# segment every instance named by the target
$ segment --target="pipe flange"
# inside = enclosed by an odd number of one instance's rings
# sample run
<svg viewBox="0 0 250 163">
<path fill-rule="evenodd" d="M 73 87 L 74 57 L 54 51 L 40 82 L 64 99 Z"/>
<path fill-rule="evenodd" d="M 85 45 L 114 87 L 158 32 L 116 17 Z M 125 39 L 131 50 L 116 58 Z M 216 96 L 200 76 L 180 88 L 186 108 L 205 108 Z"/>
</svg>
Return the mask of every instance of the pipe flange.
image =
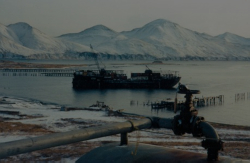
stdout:
<svg viewBox="0 0 250 163">
<path fill-rule="evenodd" d="M 137 128 L 131 120 L 127 121 L 131 123 L 131 132 L 138 130 L 138 126 Z"/>
<path fill-rule="evenodd" d="M 219 150 L 223 150 L 223 145 L 224 143 L 221 139 L 217 140 L 209 139 L 205 139 L 207 140 L 203 140 L 201 143 L 203 148 L 204 147 L 206 149 L 213 149 L 219 151 Z"/>
<path fill-rule="evenodd" d="M 202 143 L 202 148 L 203 146 L 206 150 L 207 148 L 207 160 L 210 161 L 217 161 L 218 159 L 218 151 L 221 150 L 223 151 L 223 146 L 224 142 L 220 139 L 218 141 L 212 140 L 206 140 L 208 139 L 204 140 L 200 143 Z"/>
<path fill-rule="evenodd" d="M 193 137 L 202 137 L 203 135 L 202 130 L 199 126 L 199 124 L 200 122 L 205 120 L 204 117 L 196 116 L 198 117 L 195 117 L 192 123 L 192 133 Z"/>
<path fill-rule="evenodd" d="M 175 135 L 184 135 L 185 133 L 184 129 L 183 131 L 182 122 L 180 116 L 181 115 L 176 115 L 173 120 L 172 123 L 172 129 Z"/>
<path fill-rule="evenodd" d="M 145 117 L 151 120 L 152 124 L 152 126 L 150 127 L 157 128 L 161 128 L 159 126 L 159 122 L 160 118 L 158 117 Z"/>
</svg>

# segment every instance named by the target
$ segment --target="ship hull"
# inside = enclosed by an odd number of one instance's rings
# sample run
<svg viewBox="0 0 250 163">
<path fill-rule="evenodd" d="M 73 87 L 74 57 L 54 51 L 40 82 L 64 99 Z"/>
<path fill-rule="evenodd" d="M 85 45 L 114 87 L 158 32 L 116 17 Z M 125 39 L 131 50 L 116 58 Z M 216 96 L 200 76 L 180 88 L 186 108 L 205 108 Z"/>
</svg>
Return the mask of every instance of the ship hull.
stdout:
<svg viewBox="0 0 250 163">
<path fill-rule="evenodd" d="M 176 77 L 174 78 L 167 79 L 149 80 L 132 80 L 128 79 L 124 80 L 114 80 L 110 79 L 110 80 L 102 78 L 73 78 L 72 84 L 74 89 L 169 89 L 173 87 L 180 81 L 181 77 Z"/>
</svg>

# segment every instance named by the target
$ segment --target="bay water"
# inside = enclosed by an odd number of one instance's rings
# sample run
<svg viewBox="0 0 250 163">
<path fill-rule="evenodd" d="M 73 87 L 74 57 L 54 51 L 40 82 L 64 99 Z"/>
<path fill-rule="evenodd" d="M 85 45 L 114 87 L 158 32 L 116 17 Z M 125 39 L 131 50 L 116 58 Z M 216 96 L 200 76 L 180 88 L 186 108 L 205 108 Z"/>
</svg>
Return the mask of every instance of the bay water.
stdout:
<svg viewBox="0 0 250 163">
<path fill-rule="evenodd" d="M 250 100 L 246 98 L 250 90 L 250 61 L 167 61 L 162 64 L 151 64 L 151 62 L 138 62 L 110 61 L 105 63 L 106 69 L 123 70 L 130 77 L 130 72 L 144 72 L 146 68 L 145 63 L 152 71 L 167 72 L 168 70 L 179 71 L 181 78 L 181 83 L 186 85 L 191 89 L 200 90 L 202 93 L 193 97 L 206 97 L 224 95 L 224 104 L 197 108 L 199 112 L 199 116 L 203 116 L 208 121 L 231 124 L 243 125 L 250 126 Z M 148 102 L 157 102 L 168 98 L 175 99 L 177 85 L 172 89 L 168 90 L 160 89 L 114 89 L 92 90 L 74 90 L 72 87 L 72 77 L 56 77 L 34 76 L 4 76 L 1 72 L 0 77 L 0 96 L 8 96 L 26 98 L 34 100 L 38 100 L 47 103 L 55 103 L 63 106 L 80 107 L 88 107 L 97 101 L 101 101 L 115 110 L 124 109 L 125 112 L 139 114 L 147 116 L 172 117 L 176 114 L 172 112 L 164 109 L 151 109 L 151 106 L 143 105 Z M 84 64 L 87 66 L 77 67 L 79 69 L 97 69 L 93 62 L 82 61 L 52 61 L 47 60 L 43 61 L 39 60 L 29 61 L 24 60 L 23 62 L 45 63 L 62 64 Z M 244 92 L 246 96 L 244 100 L 235 101 L 235 94 Z M 179 100 L 184 100 L 183 95 L 178 94 Z"/>
</svg>

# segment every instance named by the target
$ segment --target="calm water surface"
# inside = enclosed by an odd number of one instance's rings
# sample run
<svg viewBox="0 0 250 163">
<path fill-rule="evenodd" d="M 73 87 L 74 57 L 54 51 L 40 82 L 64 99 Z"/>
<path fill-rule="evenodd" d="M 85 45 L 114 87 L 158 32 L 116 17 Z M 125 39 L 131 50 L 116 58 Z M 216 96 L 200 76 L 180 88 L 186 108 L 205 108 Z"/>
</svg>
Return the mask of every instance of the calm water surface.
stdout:
<svg viewBox="0 0 250 163">
<path fill-rule="evenodd" d="M 11 76 L 3 76 L 0 73 L 0 95 L 9 96 L 21 97 L 68 106 L 83 107 L 87 107 L 99 101 L 103 101 L 108 105 L 116 110 L 123 109 L 127 112 L 150 116 L 169 117 L 173 117 L 174 113 L 164 110 L 151 110 L 151 107 L 142 105 L 148 101 L 160 101 L 167 98 L 174 98 L 175 96 L 176 89 L 166 90 L 150 90 L 146 89 L 132 90 L 125 89 L 89 90 L 74 90 L 72 87 L 72 78 L 68 77 L 55 77 Z M 220 105 L 200 108 L 198 108 L 200 116 L 204 116 L 209 121 L 243 125 L 250 125 L 250 100 L 244 100 L 235 102 L 235 93 L 245 93 L 250 92 L 250 79 L 249 74 L 250 66 L 250 62 L 238 61 L 226 61 L 206 62 L 202 61 L 172 62 L 168 61 L 163 65 L 152 65 L 148 64 L 148 67 L 155 71 L 167 72 L 167 70 L 172 70 L 179 71 L 182 78 L 181 83 L 185 84 L 191 89 L 199 89 L 202 94 L 193 96 L 202 97 L 225 95 L 225 101 L 224 105 Z M 122 70 L 129 75 L 132 72 L 143 72 L 145 69 L 145 65 L 137 64 L 134 62 L 123 62 L 105 62 L 106 69 L 113 69 Z M 92 65 L 94 63 L 79 61 L 38 61 L 34 60 L 29 62 L 73 64 L 87 64 L 87 66 L 80 68 L 89 69 L 96 69 L 96 67 Z M 183 99 L 183 95 L 178 95 L 178 99 Z M 135 101 L 134 105 L 130 104 L 131 100 Z"/>
</svg>

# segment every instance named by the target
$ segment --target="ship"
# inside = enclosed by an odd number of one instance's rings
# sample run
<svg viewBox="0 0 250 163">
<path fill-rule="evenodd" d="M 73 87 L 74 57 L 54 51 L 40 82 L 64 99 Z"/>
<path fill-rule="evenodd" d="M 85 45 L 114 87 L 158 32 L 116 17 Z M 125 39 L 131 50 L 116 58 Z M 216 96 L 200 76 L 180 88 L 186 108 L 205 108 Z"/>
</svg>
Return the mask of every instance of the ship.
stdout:
<svg viewBox="0 0 250 163">
<path fill-rule="evenodd" d="M 168 73 L 153 72 L 153 71 L 146 66 L 148 68 L 142 73 L 131 73 L 131 77 L 129 79 L 127 76 L 124 72 L 123 70 L 106 70 L 104 64 L 104 68 L 101 68 L 98 61 L 98 53 L 95 53 L 91 44 L 90 45 L 90 49 L 91 49 L 93 53 L 92 53 L 95 57 L 95 61 L 97 66 L 97 70 L 80 70 L 76 71 L 73 75 L 74 75 L 72 83 L 74 89 L 108 89 L 112 88 L 123 89 L 121 88 L 130 89 L 168 89 L 173 87 L 179 82 L 181 78 L 178 71 L 168 71 Z"/>
<path fill-rule="evenodd" d="M 134 89 L 146 89 L 144 88 L 153 89 L 168 89 L 173 87 L 179 82 L 181 78 L 178 71 L 168 71 L 168 73 L 153 72 L 151 69 L 147 69 L 142 73 L 131 73 L 131 77 L 129 79 L 127 76 L 123 71 L 124 70 L 111 70 L 102 69 L 98 70 L 79 70 L 75 72 L 74 73 L 73 82 L 72 80 L 73 88 L 76 89 L 101 89 L 118 88 L 123 89 L 121 88 Z"/>
</svg>

